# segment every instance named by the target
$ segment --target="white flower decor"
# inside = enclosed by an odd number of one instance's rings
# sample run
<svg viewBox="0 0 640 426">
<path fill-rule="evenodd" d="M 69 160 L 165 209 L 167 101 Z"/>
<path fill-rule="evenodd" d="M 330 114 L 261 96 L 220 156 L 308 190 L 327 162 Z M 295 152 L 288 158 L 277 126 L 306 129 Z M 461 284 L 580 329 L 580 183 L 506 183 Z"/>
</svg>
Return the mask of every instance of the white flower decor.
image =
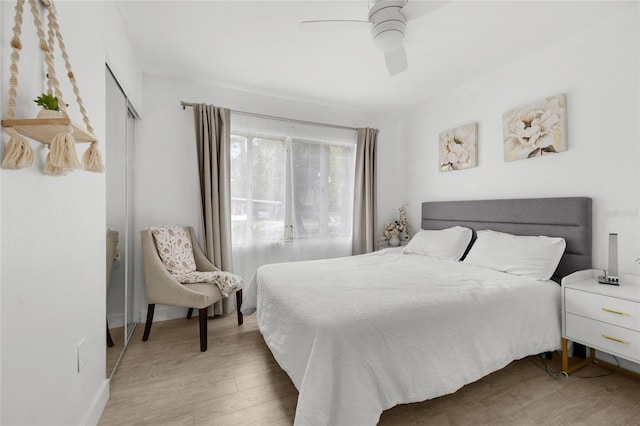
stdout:
<svg viewBox="0 0 640 426">
<path fill-rule="evenodd" d="M 439 139 L 440 162 L 439 167 L 440 171 L 447 171 L 471 168 L 476 166 L 476 149 L 477 129 L 476 122 L 462 126 L 440 133 Z"/>
<path fill-rule="evenodd" d="M 385 228 L 381 237 L 380 236 L 380 241 L 387 241 L 393 236 L 398 236 L 402 240 L 408 240 L 412 237 L 409 231 L 408 219 L 406 215 L 406 211 L 405 206 L 401 206 L 398 211 L 399 211 L 399 216 L 398 220 L 385 224 Z"/>
<path fill-rule="evenodd" d="M 510 111 L 503 114 L 504 161 L 509 161 L 540 156 L 567 150 L 565 98 L 564 94 L 559 94 Z"/>
</svg>

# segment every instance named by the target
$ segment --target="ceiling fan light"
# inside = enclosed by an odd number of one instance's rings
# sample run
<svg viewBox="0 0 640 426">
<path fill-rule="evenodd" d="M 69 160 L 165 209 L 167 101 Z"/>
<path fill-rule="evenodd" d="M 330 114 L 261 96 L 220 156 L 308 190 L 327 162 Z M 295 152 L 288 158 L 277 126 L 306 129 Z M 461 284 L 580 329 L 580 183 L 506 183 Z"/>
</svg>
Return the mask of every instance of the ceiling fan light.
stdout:
<svg viewBox="0 0 640 426">
<path fill-rule="evenodd" d="M 396 12 L 392 17 L 379 22 L 374 22 L 371 28 L 371 34 L 375 44 L 380 50 L 385 51 L 397 49 L 402 45 L 406 29 L 406 21 L 402 16 L 402 15 Z"/>
<path fill-rule="evenodd" d="M 391 29 L 379 33 L 375 36 L 374 41 L 375 45 L 381 50 L 384 51 L 395 50 L 401 46 L 404 38 L 404 34 L 402 31 Z"/>
</svg>

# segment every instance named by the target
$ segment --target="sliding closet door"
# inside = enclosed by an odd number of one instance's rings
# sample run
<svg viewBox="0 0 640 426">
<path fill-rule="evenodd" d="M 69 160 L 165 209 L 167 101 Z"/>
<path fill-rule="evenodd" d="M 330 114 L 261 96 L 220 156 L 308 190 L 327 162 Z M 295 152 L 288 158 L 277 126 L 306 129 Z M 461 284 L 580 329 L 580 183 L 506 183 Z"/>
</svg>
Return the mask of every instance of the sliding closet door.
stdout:
<svg viewBox="0 0 640 426">
<path fill-rule="evenodd" d="M 127 136 L 126 138 L 127 144 L 126 150 L 127 154 L 127 169 L 126 173 L 127 177 L 127 233 L 127 258 L 126 267 L 127 283 L 125 301 L 126 310 L 125 317 L 125 321 L 126 343 L 132 335 L 136 324 L 134 316 L 134 291 L 135 287 L 134 278 L 134 255 L 135 239 L 133 207 L 134 200 L 133 179 L 134 174 L 135 128 L 136 119 L 128 103 L 126 124 Z"/>
<path fill-rule="evenodd" d="M 111 279 L 107 286 L 107 322 L 113 345 L 107 347 L 107 377 L 111 376 L 125 348 L 135 325 L 133 311 L 134 277 L 134 254 L 133 193 L 133 176 L 135 137 L 135 118 L 127 99 L 108 67 L 106 77 L 106 141 L 105 146 L 106 156 L 106 228 L 117 231 L 118 239 L 118 253 L 111 269 Z"/>
<path fill-rule="evenodd" d="M 125 300 L 126 266 L 122 255 L 126 253 L 127 210 L 126 153 L 126 128 L 127 124 L 126 105 L 126 98 L 108 68 L 106 74 L 106 139 L 105 143 L 106 189 L 106 227 L 117 232 L 118 238 L 117 254 L 111 268 L 111 278 L 107 286 L 107 322 L 113 345 L 107 347 L 107 363 L 106 376 L 110 377 L 124 349 L 125 337 Z"/>
</svg>

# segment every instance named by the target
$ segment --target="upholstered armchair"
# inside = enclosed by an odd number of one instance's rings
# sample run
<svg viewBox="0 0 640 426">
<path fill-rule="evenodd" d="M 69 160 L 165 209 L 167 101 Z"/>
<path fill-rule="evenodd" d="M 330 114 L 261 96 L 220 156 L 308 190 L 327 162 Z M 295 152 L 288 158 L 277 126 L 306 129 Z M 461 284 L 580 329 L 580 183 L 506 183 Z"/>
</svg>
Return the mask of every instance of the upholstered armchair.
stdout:
<svg viewBox="0 0 640 426">
<path fill-rule="evenodd" d="M 205 282 L 200 282 L 184 284 L 178 281 L 175 276 L 170 273 L 160 255 L 151 229 L 143 229 L 141 233 L 142 250 L 146 289 L 148 302 L 148 308 L 145 328 L 142 341 L 148 341 L 153 319 L 155 304 L 180 306 L 189 308 L 187 318 L 191 318 L 194 307 L 199 310 L 200 350 L 207 351 L 207 313 L 210 306 L 222 299 L 223 296 L 218 285 Z M 184 227 L 186 234 L 190 240 L 197 272 L 219 271 L 216 267 L 209 261 L 200 247 L 192 227 Z M 238 326 L 243 324 L 243 316 L 240 310 L 242 299 L 242 288 L 235 290 L 236 298 Z"/>
</svg>

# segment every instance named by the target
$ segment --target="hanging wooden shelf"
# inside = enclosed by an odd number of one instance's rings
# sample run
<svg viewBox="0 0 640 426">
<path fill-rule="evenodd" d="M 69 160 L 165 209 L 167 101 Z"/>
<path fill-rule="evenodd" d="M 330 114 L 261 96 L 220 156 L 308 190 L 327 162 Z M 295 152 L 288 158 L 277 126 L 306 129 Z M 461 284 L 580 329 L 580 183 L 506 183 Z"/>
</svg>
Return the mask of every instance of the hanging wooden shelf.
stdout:
<svg viewBox="0 0 640 426">
<path fill-rule="evenodd" d="M 73 121 L 68 117 L 61 117 L 59 118 L 14 119 L 1 120 L 2 127 L 12 127 L 20 134 L 45 144 L 50 144 L 55 135 L 66 131 L 69 124 L 73 127 L 73 136 L 76 142 L 95 142 L 98 140 L 95 135 Z"/>
<path fill-rule="evenodd" d="M 90 146 L 84 152 L 82 159 L 82 168 L 94 172 L 105 172 L 98 146 L 98 140 L 90 124 L 62 37 L 53 0 L 41 0 L 46 7 L 48 28 L 43 27 L 41 11 L 37 0 L 16 0 L 13 34 L 10 43 L 12 49 L 9 84 L 10 87 L 6 119 L 0 121 L 3 128 L 7 128 L 8 138 L 0 167 L 13 170 L 31 166 L 36 161 L 32 145 L 25 139 L 29 138 L 47 145 L 50 151 L 43 163 L 43 172 L 53 176 L 63 176 L 69 171 L 79 167 L 76 148 L 72 145 L 76 142 L 89 142 Z M 20 38 L 25 4 L 27 1 L 32 13 L 40 48 L 46 68 L 46 81 L 47 91 L 34 101 L 46 110 L 38 113 L 38 117 L 33 119 L 15 119 L 15 111 L 17 96 L 18 74 L 18 62 L 22 45 Z M 72 87 L 85 127 L 74 122 L 66 115 L 66 108 L 56 75 L 54 55 L 56 40 L 65 66 L 67 76 Z M 56 100 L 61 110 L 60 114 L 49 115 L 48 111 L 57 110 L 53 104 Z"/>
</svg>

